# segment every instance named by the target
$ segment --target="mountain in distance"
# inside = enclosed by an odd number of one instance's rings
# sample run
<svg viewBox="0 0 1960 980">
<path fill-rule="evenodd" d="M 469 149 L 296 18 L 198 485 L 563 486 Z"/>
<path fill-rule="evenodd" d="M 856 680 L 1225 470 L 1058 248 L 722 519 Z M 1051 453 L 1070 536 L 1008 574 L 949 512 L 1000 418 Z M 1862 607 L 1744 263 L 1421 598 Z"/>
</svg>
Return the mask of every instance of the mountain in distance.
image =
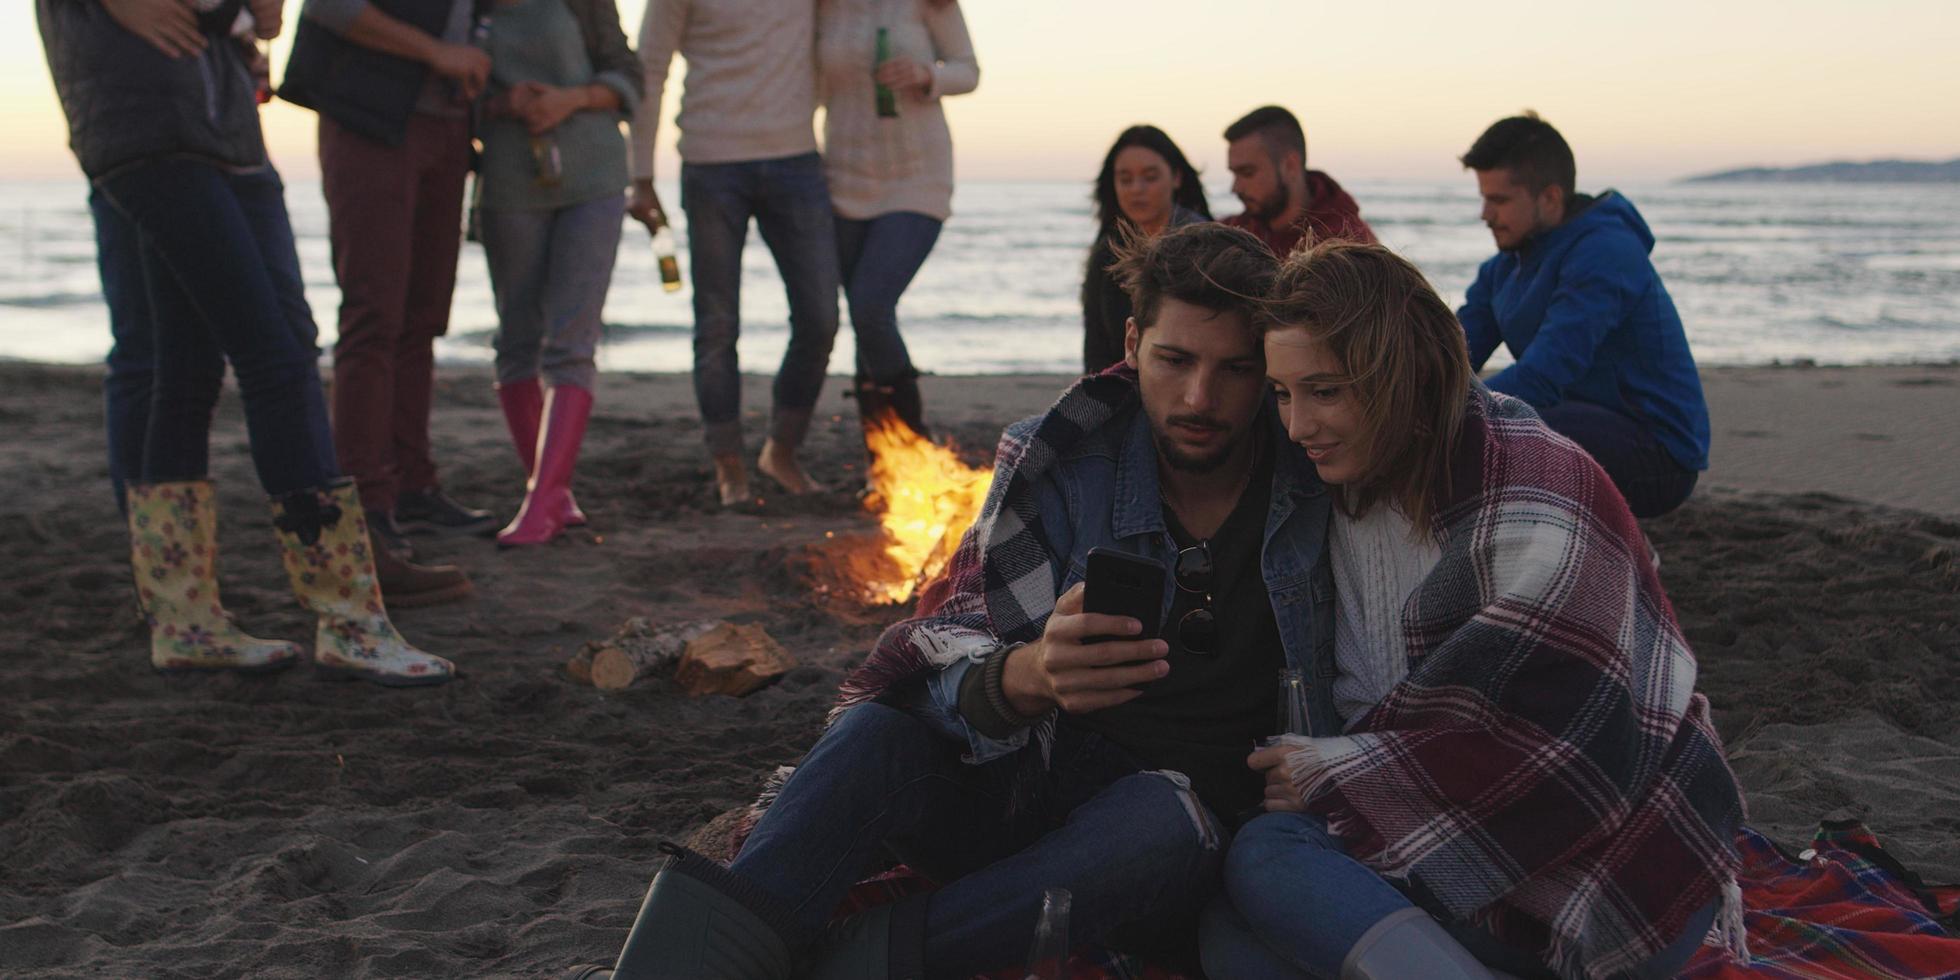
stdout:
<svg viewBox="0 0 1960 980">
<path fill-rule="evenodd" d="M 1785 168 L 1753 167 L 1702 174 L 1683 178 L 1684 182 L 1879 183 L 1933 183 L 1960 182 L 1960 158 L 1939 162 L 1935 161 L 1883 160 L 1864 162 L 1841 161 Z"/>
</svg>

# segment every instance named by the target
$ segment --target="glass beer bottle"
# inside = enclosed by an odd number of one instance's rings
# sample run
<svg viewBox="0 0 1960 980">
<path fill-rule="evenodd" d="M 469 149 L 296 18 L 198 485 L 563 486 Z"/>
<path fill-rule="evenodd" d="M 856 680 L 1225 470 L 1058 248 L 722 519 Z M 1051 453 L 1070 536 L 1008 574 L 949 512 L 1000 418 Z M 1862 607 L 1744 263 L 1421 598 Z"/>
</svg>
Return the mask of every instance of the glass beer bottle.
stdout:
<svg viewBox="0 0 1960 980">
<path fill-rule="evenodd" d="M 652 235 L 652 243 L 663 291 L 671 293 L 681 289 L 681 278 L 674 235 L 666 224 L 662 223 Z"/>
<path fill-rule="evenodd" d="M 899 114 L 896 95 L 893 89 L 881 83 L 874 83 L 877 115 L 882 118 L 896 118 Z M 874 75 L 892 56 L 888 29 L 880 26 L 877 30 L 873 69 Z"/>
</svg>

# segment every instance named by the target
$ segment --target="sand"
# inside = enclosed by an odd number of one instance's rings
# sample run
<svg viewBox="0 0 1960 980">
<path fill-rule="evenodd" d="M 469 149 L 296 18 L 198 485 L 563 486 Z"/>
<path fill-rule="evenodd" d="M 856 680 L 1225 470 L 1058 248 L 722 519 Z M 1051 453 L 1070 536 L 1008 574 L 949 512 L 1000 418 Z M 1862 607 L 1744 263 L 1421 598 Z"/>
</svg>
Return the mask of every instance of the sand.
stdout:
<svg viewBox="0 0 1960 980">
<path fill-rule="evenodd" d="M 272 678 L 163 678 L 147 670 L 145 634 L 130 591 L 126 539 L 105 482 L 96 370 L 0 365 L 0 700 L 0 975 L 206 977 L 535 976 L 611 955 L 624 936 L 664 837 L 683 837 L 723 810 L 749 801 L 771 766 L 794 761 L 818 732 L 835 683 L 899 611 L 815 591 L 828 572 L 819 550 L 870 528 L 849 488 L 861 470 L 853 415 L 832 381 L 811 446 L 817 474 L 841 488 L 816 498 L 775 498 L 733 513 L 712 507 L 688 381 L 674 376 L 604 377 L 578 488 L 594 529 L 543 549 L 500 554 L 481 539 L 421 539 L 424 556 L 465 564 L 479 585 L 474 602 L 395 614 L 405 635 L 459 662 L 464 677 L 439 689 L 406 692 L 313 680 L 305 666 Z M 1799 847 L 1820 817 L 1855 813 L 1928 879 L 1960 880 L 1960 449 L 1960 369 L 1713 369 L 1708 378 L 1717 436 L 1713 467 L 1694 502 L 1648 528 L 1760 828 Z M 663 677 L 611 694 L 573 683 L 560 667 L 573 651 L 634 615 L 669 621 L 715 617 L 763 626 L 804 664 L 752 697 L 689 699 Z M 232 395 L 227 395 L 211 446 L 223 514 L 223 580 L 228 606 L 259 634 L 307 639 L 310 620 L 289 600 Z M 520 477 L 484 373 L 445 369 L 435 433 L 446 481 L 459 497 L 510 512 Z M 928 408 L 937 427 L 984 461 L 1001 426 L 1050 402 L 1065 378 L 927 378 Z M 750 378 L 746 404 L 766 406 L 766 379 Z"/>
</svg>

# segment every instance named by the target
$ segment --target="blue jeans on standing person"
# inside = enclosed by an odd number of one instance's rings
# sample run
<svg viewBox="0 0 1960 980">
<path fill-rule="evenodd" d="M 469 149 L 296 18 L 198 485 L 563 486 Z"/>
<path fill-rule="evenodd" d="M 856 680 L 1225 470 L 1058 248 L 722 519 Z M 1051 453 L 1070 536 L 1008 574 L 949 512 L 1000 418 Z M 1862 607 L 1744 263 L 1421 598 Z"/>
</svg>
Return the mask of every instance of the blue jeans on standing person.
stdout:
<svg viewBox="0 0 1960 980">
<path fill-rule="evenodd" d="M 1347 954 L 1375 924 L 1415 903 L 1368 867 L 1349 856 L 1321 817 L 1300 813 L 1264 813 L 1241 828 L 1227 856 L 1224 893 L 1205 911 L 1202 929 L 1202 959 L 1208 975 L 1248 980 L 1291 980 L 1306 977 L 1338 978 Z M 1477 926 L 1445 921 L 1443 927 L 1484 965 L 1517 977 L 1546 977 L 1551 973 L 1533 954 L 1507 945 Z M 1674 976 L 1692 957 L 1714 919 L 1713 903 L 1694 916 L 1680 937 L 1635 970 L 1621 975 L 1626 980 L 1658 980 Z"/>
<path fill-rule="evenodd" d="M 272 496 L 328 485 L 337 475 L 318 365 L 317 331 L 307 304 L 279 176 L 271 167 L 237 173 L 194 160 L 174 158 L 132 166 L 100 181 L 91 202 L 97 225 L 99 261 L 114 337 L 105 387 L 112 481 L 150 483 L 196 480 L 207 477 L 209 428 L 229 361 L 242 397 L 253 458 L 262 487 Z"/>
<path fill-rule="evenodd" d="M 142 268 L 141 241 L 132 223 L 111 205 L 98 188 L 92 188 L 88 198 L 97 244 L 97 265 L 110 324 L 111 346 L 106 359 L 107 373 L 104 382 L 105 424 L 109 473 L 118 509 L 125 509 L 127 484 L 141 480 L 154 376 L 154 326 Z"/>
<path fill-rule="evenodd" d="M 932 893 L 925 912 L 925 966 L 932 975 L 965 975 L 1016 963 L 1030 946 L 1044 888 L 1061 886 L 1072 892 L 1070 940 L 1091 943 L 1133 933 L 1159 939 L 1189 930 L 1215 887 L 1222 857 L 1219 826 L 1178 777 L 1147 771 L 1110 742 L 1060 726 L 1048 766 L 1025 796 L 1024 752 L 979 765 L 961 761 L 965 749 L 907 713 L 875 702 L 850 708 L 818 741 L 758 823 L 730 869 L 776 896 L 795 916 L 786 933 L 809 936 L 821 928 L 855 882 L 893 856 L 943 886 Z"/>
<path fill-rule="evenodd" d="M 1677 462 L 1641 422 L 1606 407 L 1584 401 L 1569 399 L 1538 411 L 1545 424 L 1582 447 L 1606 471 L 1637 518 L 1653 518 L 1669 513 L 1686 501 L 1698 480 L 1698 472 Z"/>
<path fill-rule="evenodd" d="M 752 217 L 782 276 L 788 300 L 790 340 L 774 382 L 771 437 L 788 446 L 800 445 L 822 387 L 838 325 L 837 294 L 839 279 L 833 216 L 820 158 L 814 152 L 786 158 L 711 164 L 682 163 L 681 202 L 686 213 L 695 320 L 693 377 L 708 449 L 718 456 L 742 452 L 740 369 L 738 359 L 742 257 Z"/>
<path fill-rule="evenodd" d="M 478 215 L 499 321 L 494 343 L 496 380 L 504 384 L 541 377 L 549 387 L 570 386 L 591 390 L 596 380 L 595 352 L 603 334 L 602 314 L 617 254 L 625 201 L 617 194 L 556 209 L 486 209 Z"/>
<path fill-rule="evenodd" d="M 852 326 L 856 340 L 856 374 L 878 385 L 892 385 L 917 376 L 897 323 L 897 303 L 936 243 L 944 222 L 917 212 L 892 212 L 867 220 L 836 217 L 836 248 Z"/>
</svg>

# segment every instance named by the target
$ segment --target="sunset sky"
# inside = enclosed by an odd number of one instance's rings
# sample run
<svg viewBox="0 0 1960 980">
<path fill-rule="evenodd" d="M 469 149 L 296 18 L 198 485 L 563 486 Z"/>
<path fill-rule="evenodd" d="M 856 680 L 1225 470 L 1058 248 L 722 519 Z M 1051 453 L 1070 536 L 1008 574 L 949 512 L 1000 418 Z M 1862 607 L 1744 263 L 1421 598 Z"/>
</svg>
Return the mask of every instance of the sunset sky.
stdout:
<svg viewBox="0 0 1960 980">
<path fill-rule="evenodd" d="M 1112 136 L 1131 122 L 1154 122 L 1170 132 L 1209 176 L 1223 175 L 1222 127 L 1251 106 L 1277 101 L 1299 113 L 1308 128 L 1311 164 L 1344 179 L 1450 179 L 1462 173 L 1453 160 L 1488 122 L 1530 106 L 1561 128 L 1578 151 L 1581 185 L 1664 179 L 1731 166 L 1888 157 L 1950 158 L 1960 149 L 1960 4 L 1950 0 L 1778 0 L 1650 0 L 1644 3 L 1404 2 L 1332 4 L 1307 0 L 967 0 L 964 6 L 983 71 L 979 92 L 948 101 L 960 171 L 966 177 L 1087 179 Z M 29 0 L 7 0 L 0 28 L 0 178 L 74 175 L 62 120 L 49 83 Z M 277 102 L 265 115 L 276 161 L 292 176 L 313 175 L 313 115 Z M 645 0 L 620 0 L 628 35 L 635 36 Z M 672 127 L 663 130 L 663 176 L 672 176 Z M 665 110 L 674 112 L 679 90 L 670 84 Z M 274 61 L 283 72 L 284 38 Z"/>
</svg>

